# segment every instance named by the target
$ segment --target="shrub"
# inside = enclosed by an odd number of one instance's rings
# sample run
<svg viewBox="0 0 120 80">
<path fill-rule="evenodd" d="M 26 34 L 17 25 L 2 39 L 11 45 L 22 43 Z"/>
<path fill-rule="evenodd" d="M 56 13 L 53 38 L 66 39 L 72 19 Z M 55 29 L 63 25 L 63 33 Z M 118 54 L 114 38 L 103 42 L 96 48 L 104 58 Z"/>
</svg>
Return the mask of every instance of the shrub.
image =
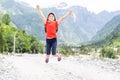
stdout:
<svg viewBox="0 0 120 80">
<path fill-rule="evenodd" d="M 118 55 L 120 55 L 120 47 L 118 47 L 117 52 Z"/>
<path fill-rule="evenodd" d="M 117 58 L 116 52 L 111 48 L 109 47 L 104 47 L 101 51 L 101 55 L 99 56 L 103 57 L 110 58 L 114 59 Z"/>
</svg>

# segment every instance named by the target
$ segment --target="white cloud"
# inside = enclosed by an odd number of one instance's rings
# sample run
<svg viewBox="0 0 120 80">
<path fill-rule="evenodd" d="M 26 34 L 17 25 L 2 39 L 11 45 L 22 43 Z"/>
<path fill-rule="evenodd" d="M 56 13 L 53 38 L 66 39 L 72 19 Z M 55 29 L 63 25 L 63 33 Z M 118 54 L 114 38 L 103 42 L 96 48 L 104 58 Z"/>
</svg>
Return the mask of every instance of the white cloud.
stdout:
<svg viewBox="0 0 120 80">
<path fill-rule="evenodd" d="M 120 1 L 118 0 L 20 0 L 18 1 L 23 1 L 28 3 L 32 5 L 34 7 L 35 7 L 37 3 L 38 4 L 42 7 L 45 7 L 54 6 L 60 3 L 61 2 L 66 2 L 69 6 L 72 5 L 79 5 L 85 7 L 89 10 L 97 13 L 103 10 L 113 11 L 118 10 L 120 10 L 120 3 L 119 5 Z"/>
</svg>

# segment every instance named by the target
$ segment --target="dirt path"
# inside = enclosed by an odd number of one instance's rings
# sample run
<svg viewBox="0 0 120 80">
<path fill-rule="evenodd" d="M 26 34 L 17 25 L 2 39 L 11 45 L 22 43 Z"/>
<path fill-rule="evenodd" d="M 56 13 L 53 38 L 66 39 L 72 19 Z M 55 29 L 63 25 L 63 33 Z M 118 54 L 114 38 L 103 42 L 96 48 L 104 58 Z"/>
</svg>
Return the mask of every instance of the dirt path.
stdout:
<svg viewBox="0 0 120 80">
<path fill-rule="evenodd" d="M 62 58 L 62 61 L 58 62 L 56 58 L 52 57 L 50 58 L 50 62 L 46 64 L 44 60 L 45 60 L 45 55 L 38 54 L 34 55 L 33 55 L 23 54 L 25 55 L 5 56 L 4 55 L 3 59 L 0 59 L 0 80 L 120 80 L 120 76 L 119 78 L 120 72 L 120 60 L 115 61 L 103 62 L 99 60 L 97 61 L 90 60 L 88 59 L 83 59 L 77 60 L 76 58 L 72 57 L 66 58 Z"/>
</svg>

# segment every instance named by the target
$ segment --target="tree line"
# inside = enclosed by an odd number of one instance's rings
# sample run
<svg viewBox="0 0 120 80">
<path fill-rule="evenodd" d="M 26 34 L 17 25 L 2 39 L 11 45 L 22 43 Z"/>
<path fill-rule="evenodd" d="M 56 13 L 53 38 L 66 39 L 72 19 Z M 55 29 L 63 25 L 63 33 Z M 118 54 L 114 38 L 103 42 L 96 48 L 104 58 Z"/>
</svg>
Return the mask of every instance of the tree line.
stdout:
<svg viewBox="0 0 120 80">
<path fill-rule="evenodd" d="M 25 30 L 21 30 L 17 28 L 10 25 L 11 21 L 12 22 L 9 15 L 8 14 L 4 14 L 0 20 L 0 53 L 12 53 L 15 47 L 15 53 L 27 53 L 25 52 L 30 53 L 44 53 L 44 46 L 35 36 L 26 34 Z"/>
</svg>

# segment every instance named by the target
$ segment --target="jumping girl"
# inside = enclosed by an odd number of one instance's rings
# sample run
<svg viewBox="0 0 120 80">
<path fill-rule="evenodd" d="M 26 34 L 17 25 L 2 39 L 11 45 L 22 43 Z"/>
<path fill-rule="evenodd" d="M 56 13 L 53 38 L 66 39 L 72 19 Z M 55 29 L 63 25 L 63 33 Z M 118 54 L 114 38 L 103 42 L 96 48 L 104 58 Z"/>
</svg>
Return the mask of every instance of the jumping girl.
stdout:
<svg viewBox="0 0 120 80">
<path fill-rule="evenodd" d="M 46 17 L 45 17 L 39 5 L 36 6 L 42 20 L 45 26 L 46 38 L 46 57 L 45 62 L 48 63 L 49 61 L 50 53 L 52 48 L 52 55 L 58 58 L 57 59 L 59 62 L 61 59 L 61 55 L 60 54 L 56 54 L 57 41 L 57 37 L 56 33 L 58 28 L 58 26 L 61 22 L 62 21 L 67 17 L 70 15 L 71 15 L 72 11 L 73 10 L 70 10 L 63 16 L 57 20 L 56 19 L 55 15 L 53 14 L 55 13 L 49 13 L 46 19 Z"/>
</svg>

